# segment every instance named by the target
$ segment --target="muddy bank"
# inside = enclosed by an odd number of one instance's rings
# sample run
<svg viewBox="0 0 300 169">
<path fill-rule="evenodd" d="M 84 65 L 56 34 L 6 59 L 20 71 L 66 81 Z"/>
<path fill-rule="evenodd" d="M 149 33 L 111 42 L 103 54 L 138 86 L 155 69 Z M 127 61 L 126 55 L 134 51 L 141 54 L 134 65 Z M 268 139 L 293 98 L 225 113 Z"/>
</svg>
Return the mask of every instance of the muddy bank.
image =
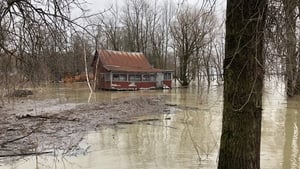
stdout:
<svg viewBox="0 0 300 169">
<path fill-rule="evenodd" d="M 34 108 L 29 107 L 28 104 L 23 105 L 23 108 L 21 102 L 16 108 L 12 109 L 4 107 L 0 108 L 1 113 L 0 126 L 0 160 L 5 160 L 5 157 L 10 157 L 21 158 L 28 155 L 50 154 L 57 153 L 65 155 L 71 155 L 88 152 L 88 147 L 80 147 L 79 144 L 83 137 L 87 132 L 100 129 L 103 127 L 114 127 L 118 124 L 131 124 L 137 122 L 142 122 L 161 119 L 152 119 L 134 120 L 140 116 L 168 113 L 170 108 L 166 105 L 163 97 L 131 97 L 129 98 L 117 99 L 109 103 L 87 104 L 79 104 L 61 105 L 63 108 L 58 105 L 48 106 L 43 103 L 35 102 Z M 42 105 L 43 106 L 48 108 L 41 109 Z"/>
</svg>

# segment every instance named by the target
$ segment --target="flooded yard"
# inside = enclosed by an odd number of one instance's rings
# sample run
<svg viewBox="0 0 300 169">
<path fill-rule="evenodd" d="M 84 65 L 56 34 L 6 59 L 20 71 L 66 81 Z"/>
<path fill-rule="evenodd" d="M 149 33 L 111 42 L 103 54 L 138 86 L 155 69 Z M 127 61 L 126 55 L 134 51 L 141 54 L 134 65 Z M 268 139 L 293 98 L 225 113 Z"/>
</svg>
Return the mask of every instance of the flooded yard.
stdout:
<svg viewBox="0 0 300 169">
<path fill-rule="evenodd" d="M 99 91 L 90 96 L 88 88 L 83 82 L 74 84 L 58 84 L 36 89 L 33 97 L 12 101 L 5 110 L 12 113 L 18 113 L 20 117 L 25 119 L 34 115 L 39 116 L 52 112 L 57 112 L 59 118 L 67 118 L 68 121 L 56 121 L 52 119 L 46 122 L 53 122 L 48 127 L 59 126 L 63 131 L 65 126 L 72 123 L 73 111 L 66 113 L 66 111 L 74 110 L 77 118 L 84 118 L 85 114 L 91 115 L 92 110 L 99 113 L 99 106 L 113 107 L 115 111 L 133 113 L 129 118 L 121 116 L 115 117 L 109 112 L 102 112 L 111 122 L 95 128 L 84 125 L 86 129 L 74 128 L 68 138 L 54 139 L 46 135 L 33 137 L 41 140 L 34 141 L 41 144 L 32 145 L 38 150 L 48 150 L 43 154 L 0 158 L 0 169 L 92 169 L 100 168 L 105 169 L 163 169 L 168 168 L 213 169 L 217 167 L 218 151 L 221 131 L 222 111 L 222 87 L 214 85 L 209 90 L 205 88 L 199 90 L 195 87 L 185 89 L 130 91 L 115 92 Z M 284 92 L 284 85 L 281 79 L 266 80 L 265 86 L 262 136 L 261 169 L 282 169 L 299 168 L 300 148 L 300 141 L 299 137 L 300 125 L 299 107 L 300 97 L 296 97 L 287 101 Z M 131 101 L 137 103 L 148 103 L 152 111 L 143 110 L 142 105 L 135 104 L 136 108 L 120 107 Z M 86 123 L 96 124 L 97 120 L 88 117 Z M 49 139 L 64 143 L 54 143 L 50 141 L 46 148 L 44 143 Z M 100 114 L 93 114 L 96 119 Z M 85 109 L 87 105 L 91 105 L 89 109 Z M 77 145 L 71 148 L 67 145 Z M 141 117 L 138 112 L 143 112 Z M 146 98 L 155 99 L 150 101 Z M 6 147 L 1 147 L 2 151 Z"/>
</svg>

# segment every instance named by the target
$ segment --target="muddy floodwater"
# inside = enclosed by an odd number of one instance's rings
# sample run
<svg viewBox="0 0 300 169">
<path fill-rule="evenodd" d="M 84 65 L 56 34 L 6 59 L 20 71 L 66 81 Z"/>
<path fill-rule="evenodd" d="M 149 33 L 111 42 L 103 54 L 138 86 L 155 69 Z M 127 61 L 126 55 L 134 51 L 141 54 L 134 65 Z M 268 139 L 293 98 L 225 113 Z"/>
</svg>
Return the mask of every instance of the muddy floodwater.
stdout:
<svg viewBox="0 0 300 169">
<path fill-rule="evenodd" d="M 83 83 L 63 84 L 49 85 L 38 89 L 34 96 L 29 98 L 39 111 L 50 109 L 57 110 L 66 109 L 82 103 L 94 103 L 111 102 L 115 99 L 136 96 L 146 97 L 151 96 L 163 96 L 170 110 L 166 113 L 147 115 L 149 119 L 159 119 L 140 123 L 109 125 L 96 130 L 83 133 L 83 137 L 75 154 L 62 155 L 54 146 L 52 153 L 35 156 L 28 156 L 20 158 L 9 158 L 0 162 L 0 169 L 169 169 L 180 169 L 184 168 L 195 169 L 213 169 L 217 168 L 218 151 L 221 132 L 222 108 L 222 87 L 214 85 L 209 89 L 193 87 L 186 89 L 158 90 L 150 90 L 130 92 L 117 92 L 99 91 L 90 95 L 87 86 Z M 263 114 L 261 156 L 261 169 L 295 169 L 300 168 L 300 97 L 295 97 L 286 101 L 284 91 L 284 84 L 282 79 L 268 78 L 265 83 L 265 89 L 263 101 Z M 39 102 L 47 101 L 47 106 L 39 107 Z M 143 119 L 146 117 L 138 117 Z"/>
</svg>

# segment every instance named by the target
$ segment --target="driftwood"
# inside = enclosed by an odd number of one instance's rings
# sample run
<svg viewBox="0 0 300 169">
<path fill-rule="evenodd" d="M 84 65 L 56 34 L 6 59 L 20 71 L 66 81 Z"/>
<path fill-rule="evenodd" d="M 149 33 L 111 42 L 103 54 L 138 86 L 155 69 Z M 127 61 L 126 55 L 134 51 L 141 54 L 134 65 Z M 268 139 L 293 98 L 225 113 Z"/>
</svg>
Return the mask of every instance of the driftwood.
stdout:
<svg viewBox="0 0 300 169">
<path fill-rule="evenodd" d="M 137 122 L 127 121 L 118 121 L 117 124 L 133 124 Z"/>
<path fill-rule="evenodd" d="M 6 141 L 0 144 L 1 147 L 3 147 L 8 144 L 11 143 L 12 143 L 19 140 L 23 139 L 30 136 L 31 134 L 35 133 L 38 128 L 39 130 L 39 128 L 42 124 L 43 123 L 39 123 L 37 126 L 39 127 L 37 127 L 30 132 L 23 136 L 16 138 L 15 138 L 11 140 Z"/>
<path fill-rule="evenodd" d="M 11 140 L 9 140 L 5 142 L 0 144 L 1 146 L 2 147 L 3 147 L 7 144 L 20 140 L 29 136 L 34 133 L 34 130 L 25 135 L 21 137 L 16 138 Z"/>
<path fill-rule="evenodd" d="M 162 127 L 174 129 L 178 129 L 178 128 L 170 126 L 160 125 L 159 125 L 148 123 L 145 124 L 148 125 L 158 127 Z"/>
<path fill-rule="evenodd" d="M 146 119 L 138 120 L 137 122 L 139 123 L 146 122 L 159 121 L 160 119 L 155 118 L 153 119 Z"/>
<path fill-rule="evenodd" d="M 174 107 L 179 106 L 176 104 L 166 103 L 165 105 L 167 106 Z"/>
<path fill-rule="evenodd" d="M 13 97 L 26 97 L 30 95 L 33 95 L 33 92 L 30 90 L 15 90 L 14 92 L 8 95 L 8 96 Z"/>
<path fill-rule="evenodd" d="M 28 114 L 21 116 L 17 116 L 18 119 L 32 118 L 47 119 L 45 120 L 50 119 L 56 120 L 69 121 L 80 121 L 80 119 L 76 118 L 71 119 L 63 117 L 59 117 L 52 115 L 53 116 L 39 115 L 33 115 Z"/>
<path fill-rule="evenodd" d="M 0 157 L 12 157 L 25 156 L 40 155 L 54 153 L 51 151 L 48 151 L 44 152 L 31 152 L 16 154 L 3 154 L 1 155 L 0 153 Z"/>
<path fill-rule="evenodd" d="M 144 119 L 133 121 L 118 121 L 117 124 L 131 124 L 142 123 L 147 122 L 158 121 L 161 119 L 154 118 L 152 119 Z"/>
<path fill-rule="evenodd" d="M 124 125 L 136 124 L 140 123 L 145 125 L 149 125 L 158 127 L 162 127 L 174 129 L 178 129 L 176 127 L 161 125 L 151 123 L 149 122 L 158 121 L 161 119 L 155 118 L 151 119 L 144 119 L 133 121 L 118 121 L 117 124 Z M 172 118 L 169 117 L 165 118 L 165 120 L 172 120 L 170 119 Z"/>
</svg>

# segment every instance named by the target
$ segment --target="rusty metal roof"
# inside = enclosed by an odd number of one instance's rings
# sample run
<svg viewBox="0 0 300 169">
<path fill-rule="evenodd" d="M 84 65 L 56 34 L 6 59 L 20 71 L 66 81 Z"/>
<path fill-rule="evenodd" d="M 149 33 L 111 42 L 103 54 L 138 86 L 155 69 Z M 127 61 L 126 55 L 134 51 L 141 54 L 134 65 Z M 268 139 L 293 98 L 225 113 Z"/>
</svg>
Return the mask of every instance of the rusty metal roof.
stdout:
<svg viewBox="0 0 300 169">
<path fill-rule="evenodd" d="M 154 68 L 149 64 L 149 63 L 144 54 L 140 53 L 130 52 L 126 52 L 107 50 L 99 50 L 95 52 L 97 56 L 100 57 L 100 60 L 104 68 L 109 71 L 138 72 L 159 72 L 162 70 Z"/>
</svg>

